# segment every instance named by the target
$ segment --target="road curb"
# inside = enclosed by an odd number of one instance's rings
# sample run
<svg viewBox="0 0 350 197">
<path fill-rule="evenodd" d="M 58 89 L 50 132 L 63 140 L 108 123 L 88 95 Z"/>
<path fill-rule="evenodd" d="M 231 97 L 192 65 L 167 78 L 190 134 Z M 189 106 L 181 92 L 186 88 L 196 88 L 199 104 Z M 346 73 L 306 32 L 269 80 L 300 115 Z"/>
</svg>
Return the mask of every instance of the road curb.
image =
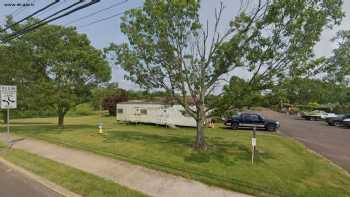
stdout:
<svg viewBox="0 0 350 197">
<path fill-rule="evenodd" d="M 51 190 L 64 197 L 81 197 L 81 196 L 66 189 L 44 178 L 34 174 L 28 171 L 23 168 L 16 165 L 0 157 L 0 163 L 1 163 L 12 169 L 30 179 L 31 179 L 40 184 Z"/>
</svg>

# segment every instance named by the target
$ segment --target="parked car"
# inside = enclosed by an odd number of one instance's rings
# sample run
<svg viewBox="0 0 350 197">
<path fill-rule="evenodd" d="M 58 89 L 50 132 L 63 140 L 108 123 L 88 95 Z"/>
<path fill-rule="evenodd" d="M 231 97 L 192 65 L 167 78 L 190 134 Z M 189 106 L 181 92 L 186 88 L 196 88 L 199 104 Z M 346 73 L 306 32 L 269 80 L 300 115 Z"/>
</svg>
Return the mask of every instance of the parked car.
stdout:
<svg viewBox="0 0 350 197">
<path fill-rule="evenodd" d="M 338 115 L 335 117 L 329 117 L 324 120 L 329 124 L 327 125 L 334 126 L 339 126 L 343 124 L 343 120 L 347 118 L 350 118 L 350 114 L 340 114 L 342 115 Z"/>
<path fill-rule="evenodd" d="M 341 124 L 344 126 L 349 127 L 350 127 L 350 117 L 347 117 L 343 119 Z"/>
<path fill-rule="evenodd" d="M 268 131 L 275 131 L 280 127 L 280 123 L 277 121 L 272 120 L 264 118 L 263 116 L 257 113 L 241 113 L 241 114 L 225 121 L 225 125 L 229 126 L 233 129 L 244 128 L 262 128 Z"/>
<path fill-rule="evenodd" d="M 227 126 L 231 126 L 231 120 L 233 119 L 229 118 L 226 118 L 224 121 L 224 125 Z"/>
<path fill-rule="evenodd" d="M 338 117 L 338 115 L 334 113 L 322 113 L 321 116 L 321 118 L 325 120 L 325 119 L 329 118 L 333 118 Z"/>
<path fill-rule="evenodd" d="M 303 112 L 301 115 L 301 117 L 307 120 L 320 120 L 327 116 L 327 113 L 323 111 L 317 110 L 313 110 L 315 111 L 307 112 Z"/>
</svg>

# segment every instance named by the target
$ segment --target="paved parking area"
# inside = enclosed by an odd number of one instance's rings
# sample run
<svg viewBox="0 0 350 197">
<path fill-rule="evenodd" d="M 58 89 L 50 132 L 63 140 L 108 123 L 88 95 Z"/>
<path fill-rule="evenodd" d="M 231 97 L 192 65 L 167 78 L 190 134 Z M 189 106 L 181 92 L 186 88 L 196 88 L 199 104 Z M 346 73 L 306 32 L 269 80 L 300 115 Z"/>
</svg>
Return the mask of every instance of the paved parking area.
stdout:
<svg viewBox="0 0 350 197">
<path fill-rule="evenodd" d="M 17 173 L 8 167 L 3 165 L 0 162 L 0 196 L 3 197 L 59 197 L 59 195 L 53 192 L 41 185 L 40 185 Z"/>
<path fill-rule="evenodd" d="M 295 116 L 291 116 L 283 114 L 269 110 L 264 110 L 262 113 L 265 117 L 277 120 L 281 123 L 281 128 L 279 129 L 281 133 L 289 136 L 293 137 L 304 144 L 309 148 L 331 160 L 349 172 L 350 172 L 350 129 L 340 127 L 328 126 L 326 122 L 322 121 L 309 121 L 303 120 Z"/>
</svg>

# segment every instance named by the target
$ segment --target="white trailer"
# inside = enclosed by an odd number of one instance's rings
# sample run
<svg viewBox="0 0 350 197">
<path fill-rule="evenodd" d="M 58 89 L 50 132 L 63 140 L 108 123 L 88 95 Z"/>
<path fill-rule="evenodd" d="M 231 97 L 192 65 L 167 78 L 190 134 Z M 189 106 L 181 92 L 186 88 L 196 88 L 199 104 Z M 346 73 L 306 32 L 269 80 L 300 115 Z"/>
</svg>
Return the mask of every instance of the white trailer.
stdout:
<svg viewBox="0 0 350 197">
<path fill-rule="evenodd" d="M 133 101 L 132 101 L 126 102 L 118 103 L 116 107 L 116 116 L 117 120 L 121 121 L 137 123 L 151 123 L 155 124 L 173 126 L 177 126 L 196 127 L 196 123 L 195 119 L 190 116 L 181 105 L 171 105 L 158 102 Z"/>
</svg>

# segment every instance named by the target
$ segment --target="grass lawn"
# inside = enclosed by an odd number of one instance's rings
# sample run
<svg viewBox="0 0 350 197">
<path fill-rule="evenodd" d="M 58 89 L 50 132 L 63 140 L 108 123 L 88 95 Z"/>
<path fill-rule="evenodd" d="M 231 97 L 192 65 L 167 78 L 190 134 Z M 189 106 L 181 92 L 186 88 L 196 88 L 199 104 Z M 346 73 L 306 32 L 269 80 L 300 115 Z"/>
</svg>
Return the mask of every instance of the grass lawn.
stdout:
<svg viewBox="0 0 350 197">
<path fill-rule="evenodd" d="M 130 125 L 119 123 L 113 118 L 104 118 L 105 134 L 101 135 L 97 134 L 98 116 L 88 116 L 84 117 L 71 117 L 66 119 L 66 126 L 64 130 L 56 129 L 56 118 L 27 119 L 15 120 L 12 130 L 18 134 L 35 138 L 67 146 L 90 151 L 113 158 L 125 160 L 133 163 L 194 179 L 210 184 L 241 192 L 253 194 L 260 196 L 318 196 L 350 196 L 350 178 L 342 170 L 325 160 L 307 151 L 304 146 L 291 139 L 274 134 L 264 133 L 258 133 L 257 137 L 258 151 L 255 164 L 251 165 L 250 157 L 251 153 L 250 144 L 251 133 L 246 131 L 235 132 L 221 128 L 207 129 L 206 133 L 207 141 L 210 146 L 208 151 L 204 153 L 193 151 L 191 147 L 196 130 L 190 128 L 172 129 L 147 125 Z"/>
<path fill-rule="evenodd" d="M 0 156 L 9 161 L 23 168 L 66 188 L 71 191 L 81 195 L 85 197 L 116 197 L 114 196 L 123 197 L 145 197 L 146 195 L 140 193 L 118 185 L 113 182 L 104 179 L 58 163 L 54 161 L 46 159 L 24 151 L 18 150 L 5 150 L 3 144 L 0 144 Z"/>
</svg>

